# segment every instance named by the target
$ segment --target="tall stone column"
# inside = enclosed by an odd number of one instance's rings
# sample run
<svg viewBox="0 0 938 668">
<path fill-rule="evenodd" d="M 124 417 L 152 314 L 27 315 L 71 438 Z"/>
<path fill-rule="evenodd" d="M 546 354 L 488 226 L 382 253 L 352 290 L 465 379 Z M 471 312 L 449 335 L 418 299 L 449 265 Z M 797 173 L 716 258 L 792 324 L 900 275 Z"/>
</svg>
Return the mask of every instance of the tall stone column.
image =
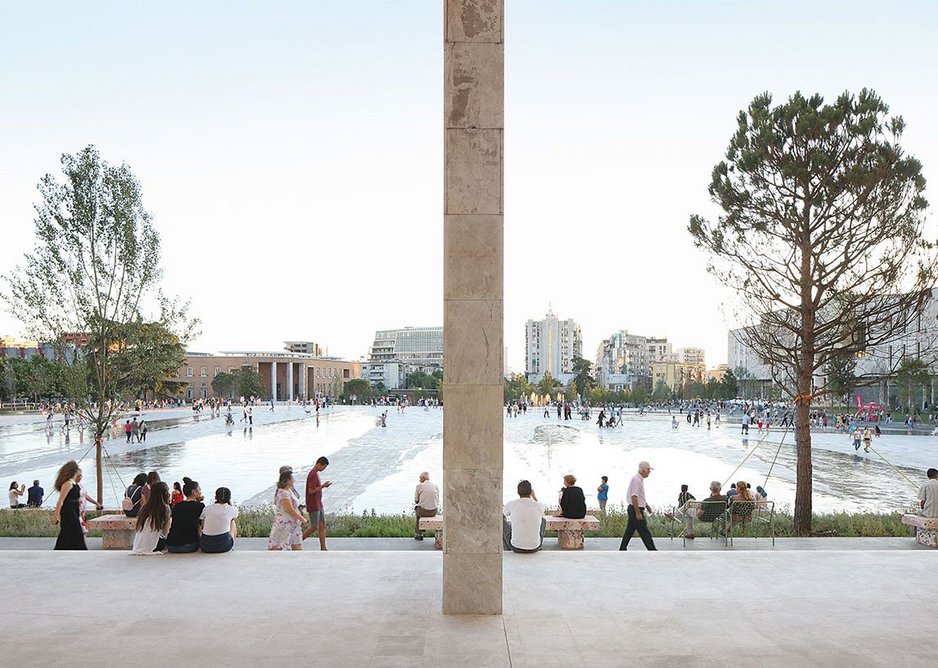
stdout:
<svg viewBox="0 0 938 668">
<path fill-rule="evenodd" d="M 299 400 L 305 400 L 308 394 L 307 385 L 307 367 L 304 361 L 299 364 Z"/>
<path fill-rule="evenodd" d="M 272 360 L 271 365 L 271 397 L 272 401 L 276 402 L 277 398 L 277 362 Z"/>
<path fill-rule="evenodd" d="M 502 614 L 502 572 L 503 378 L 503 61 L 503 0 L 446 0 L 444 99 L 445 148 L 444 203 L 444 399 L 443 496 L 445 547 L 443 557 L 443 611 L 447 614 Z"/>
<path fill-rule="evenodd" d="M 286 367 L 286 371 L 287 399 L 291 401 L 293 400 L 293 362 L 288 362 Z"/>
</svg>

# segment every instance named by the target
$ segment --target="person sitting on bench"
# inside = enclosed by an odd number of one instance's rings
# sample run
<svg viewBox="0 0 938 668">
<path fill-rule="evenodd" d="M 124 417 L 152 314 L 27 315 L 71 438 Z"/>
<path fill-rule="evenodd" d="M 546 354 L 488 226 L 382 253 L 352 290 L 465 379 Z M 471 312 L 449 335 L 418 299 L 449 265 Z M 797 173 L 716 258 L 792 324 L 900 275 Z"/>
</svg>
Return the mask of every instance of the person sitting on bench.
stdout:
<svg viewBox="0 0 938 668">
<path fill-rule="evenodd" d="M 526 480 L 518 482 L 517 491 L 520 498 L 508 502 L 504 507 L 503 530 L 504 549 L 520 553 L 533 553 L 541 549 L 546 528 L 545 505 L 537 500 L 530 482 Z"/>
<path fill-rule="evenodd" d="M 929 468 L 926 473 L 928 480 L 920 489 L 918 495 L 921 509 L 919 514 L 930 518 L 938 518 L 938 469 L 933 468 Z"/>
<path fill-rule="evenodd" d="M 713 480 L 710 484 L 710 496 L 701 502 L 695 514 L 689 507 L 689 503 L 696 503 L 693 499 L 689 500 L 679 507 L 674 515 L 669 515 L 672 519 L 676 516 L 685 518 L 685 538 L 694 540 L 693 522 L 695 518 L 700 521 L 707 522 L 712 522 L 719 518 L 725 511 L 727 503 L 727 497 L 721 493 L 721 483 Z"/>
<path fill-rule="evenodd" d="M 736 483 L 737 494 L 729 500 L 733 523 L 747 523 L 752 519 L 752 515 L 755 509 L 755 500 L 751 493 L 749 484 L 741 480 Z"/>
</svg>

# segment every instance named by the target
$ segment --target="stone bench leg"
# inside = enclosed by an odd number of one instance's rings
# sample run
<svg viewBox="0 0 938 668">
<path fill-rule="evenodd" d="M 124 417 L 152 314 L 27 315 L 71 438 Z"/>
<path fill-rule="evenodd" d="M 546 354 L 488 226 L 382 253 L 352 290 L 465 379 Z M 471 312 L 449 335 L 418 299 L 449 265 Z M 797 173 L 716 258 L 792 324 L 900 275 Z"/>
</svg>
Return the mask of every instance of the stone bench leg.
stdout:
<svg viewBox="0 0 938 668">
<path fill-rule="evenodd" d="M 444 548 L 443 532 L 442 528 L 435 530 L 435 548 L 441 550 Z"/>
<path fill-rule="evenodd" d="M 578 550 L 584 548 L 584 531 L 577 529 L 557 529 L 558 538 L 558 542 L 560 549 L 569 550 Z"/>
<path fill-rule="evenodd" d="M 921 545 L 934 548 L 938 548 L 938 530 L 916 528 L 916 542 Z"/>
<path fill-rule="evenodd" d="M 127 550 L 132 548 L 135 532 L 127 530 L 104 530 L 102 533 L 102 547 L 106 550 Z"/>
</svg>

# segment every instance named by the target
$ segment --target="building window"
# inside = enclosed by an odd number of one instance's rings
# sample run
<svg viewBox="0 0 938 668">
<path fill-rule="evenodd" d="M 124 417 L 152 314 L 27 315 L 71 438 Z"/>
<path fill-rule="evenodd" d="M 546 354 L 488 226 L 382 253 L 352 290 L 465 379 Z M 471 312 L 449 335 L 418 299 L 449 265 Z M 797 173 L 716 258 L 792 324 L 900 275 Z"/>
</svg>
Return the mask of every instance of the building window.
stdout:
<svg viewBox="0 0 938 668">
<path fill-rule="evenodd" d="M 214 369 L 214 376 L 218 376 L 222 371 L 222 368 L 217 366 Z"/>
<path fill-rule="evenodd" d="M 205 367 L 200 367 L 200 377 L 207 377 L 207 368 Z"/>
<path fill-rule="evenodd" d="M 193 370 L 191 367 L 187 367 L 186 370 L 186 376 L 189 377 L 193 377 Z M 191 397 L 192 396 L 188 397 L 191 398 Z"/>
<path fill-rule="evenodd" d="M 191 400 L 193 395 L 192 389 L 190 386 L 186 391 L 186 397 Z"/>
<path fill-rule="evenodd" d="M 350 370 L 348 369 L 343 369 L 343 378 L 345 379 L 349 379 L 350 377 Z"/>
</svg>

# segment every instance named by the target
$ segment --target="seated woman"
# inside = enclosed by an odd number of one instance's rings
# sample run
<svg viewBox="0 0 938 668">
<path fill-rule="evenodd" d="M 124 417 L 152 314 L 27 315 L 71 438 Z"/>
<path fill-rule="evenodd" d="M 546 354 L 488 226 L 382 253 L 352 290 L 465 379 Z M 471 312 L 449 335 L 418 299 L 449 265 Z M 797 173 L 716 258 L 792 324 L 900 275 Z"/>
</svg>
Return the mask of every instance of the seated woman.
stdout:
<svg viewBox="0 0 938 668">
<path fill-rule="evenodd" d="M 9 502 L 12 509 L 24 508 L 26 505 L 20 502 L 20 498 L 25 492 L 25 484 L 20 484 L 15 481 L 13 481 L 10 486 L 9 491 Z"/>
<path fill-rule="evenodd" d="M 215 503 L 205 507 L 201 515 L 203 523 L 200 545 L 203 552 L 208 553 L 223 553 L 231 550 L 234 545 L 234 540 L 237 536 L 237 525 L 235 521 L 239 514 L 239 509 L 231 504 L 231 491 L 225 487 L 219 487 L 215 493 Z"/>
<path fill-rule="evenodd" d="M 131 554 L 136 555 L 145 555 L 162 554 L 165 549 L 166 543 L 165 537 L 171 529 L 172 520 L 169 488 L 165 482 L 154 482 L 147 500 L 136 519 L 136 531 Z"/>
<path fill-rule="evenodd" d="M 138 473 L 135 477 L 132 483 L 126 490 L 123 505 L 123 512 L 128 517 L 138 517 L 140 510 L 144 504 L 143 497 L 147 482 L 147 476 L 143 473 Z"/>
<path fill-rule="evenodd" d="M 199 550 L 200 518 L 205 506 L 198 500 L 201 496 L 200 486 L 197 481 L 188 480 L 183 486 L 183 493 L 186 499 L 172 506 L 172 526 L 167 538 L 167 548 L 170 553 L 191 553 Z"/>
<path fill-rule="evenodd" d="M 750 521 L 755 508 L 755 502 L 747 482 L 741 480 L 736 483 L 736 493 L 730 500 L 730 510 L 732 517 L 732 522 L 737 523 L 745 523 Z"/>
<path fill-rule="evenodd" d="M 564 487 L 561 491 L 560 502 L 561 511 L 557 514 L 561 517 L 572 519 L 583 519 L 586 515 L 586 507 L 585 496 L 581 488 L 575 485 L 576 481 L 576 477 L 569 474 L 564 476 Z"/>
</svg>

